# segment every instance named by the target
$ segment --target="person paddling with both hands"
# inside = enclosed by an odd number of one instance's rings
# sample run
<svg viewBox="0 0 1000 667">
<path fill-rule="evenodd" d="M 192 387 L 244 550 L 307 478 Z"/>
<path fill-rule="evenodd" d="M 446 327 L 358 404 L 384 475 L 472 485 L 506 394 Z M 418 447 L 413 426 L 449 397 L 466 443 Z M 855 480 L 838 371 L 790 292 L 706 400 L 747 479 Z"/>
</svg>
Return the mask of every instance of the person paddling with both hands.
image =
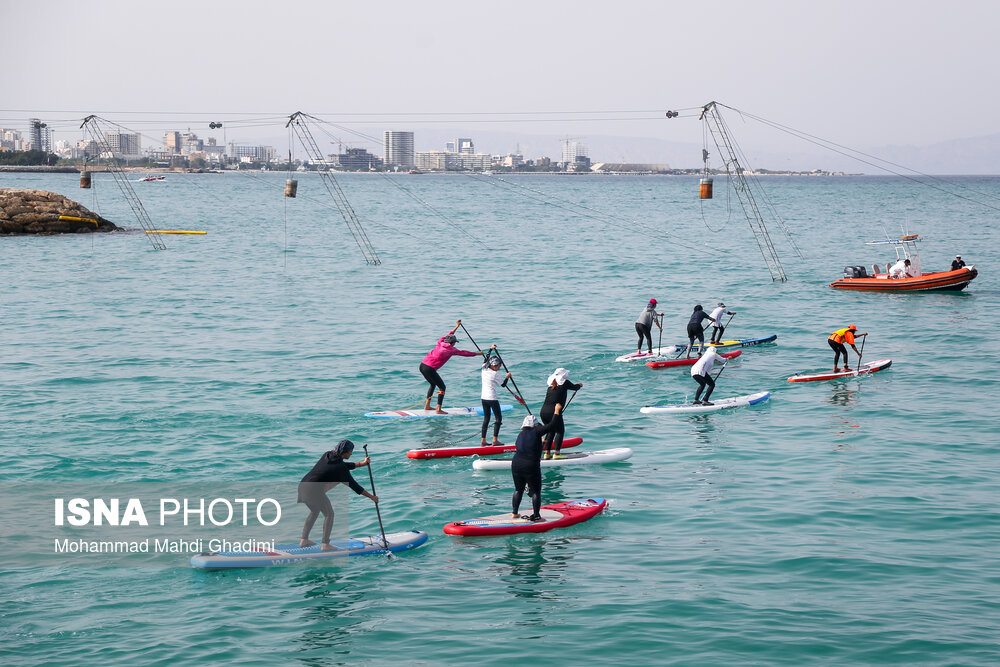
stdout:
<svg viewBox="0 0 1000 667">
<path fill-rule="evenodd" d="M 524 518 L 531 521 L 543 521 L 540 515 L 541 501 L 541 467 L 540 463 L 544 446 L 542 436 L 549 436 L 555 425 L 555 421 L 550 421 L 546 424 L 536 424 L 533 416 L 529 415 L 524 418 L 516 443 L 516 451 L 512 460 L 511 469 L 514 486 L 512 501 L 512 520 Z M 519 509 L 525 487 L 527 487 L 532 503 L 533 513 L 527 517 L 520 517 Z M 553 415 L 561 417 L 562 404 L 555 404 Z"/>
<path fill-rule="evenodd" d="M 709 399 L 715 387 L 715 381 L 711 374 L 716 362 L 722 362 L 723 366 L 728 362 L 718 355 L 718 351 L 716 347 L 710 346 L 702 356 L 696 361 L 691 370 L 691 375 L 699 386 L 693 401 L 693 405 L 703 405 L 710 406 L 715 405 Z M 700 400 L 701 392 L 706 389 L 704 400 Z"/>
<path fill-rule="evenodd" d="M 727 310 L 724 302 L 719 301 L 717 306 L 708 318 L 713 319 L 713 331 L 710 343 L 712 344 L 721 343 L 726 326 L 722 324 L 721 318 L 725 315 L 730 315 L 730 321 L 737 312 Z"/>
<path fill-rule="evenodd" d="M 508 371 L 504 377 L 499 373 L 503 363 L 499 354 L 491 354 L 497 349 L 495 344 L 490 347 L 490 352 L 484 361 L 482 371 L 482 389 L 481 398 L 483 413 L 483 420 L 481 434 L 481 445 L 485 446 L 488 427 L 492 413 L 494 417 L 494 424 L 492 445 L 499 446 L 504 444 L 497 439 L 502 422 L 502 412 L 500 402 L 497 397 L 498 387 L 506 387 L 508 380 L 512 377 Z"/>
<path fill-rule="evenodd" d="M 305 504 L 310 511 L 304 524 L 299 547 L 315 546 L 315 542 L 309 541 L 309 534 L 320 513 L 324 515 L 323 531 L 321 541 L 321 549 L 326 552 L 338 549 L 330 544 L 331 533 L 334 521 L 334 510 L 326 492 L 340 483 L 346 483 L 355 493 L 365 496 L 377 504 L 379 497 L 367 491 L 354 480 L 349 472 L 355 468 L 370 465 L 370 458 L 366 456 L 360 463 L 348 462 L 355 446 L 351 440 L 342 440 L 331 450 L 326 452 L 299 483 L 297 502 Z"/>
<path fill-rule="evenodd" d="M 699 341 L 699 346 L 698 355 L 701 356 L 705 346 L 703 320 L 708 319 L 715 322 L 715 319 L 704 311 L 700 304 L 695 306 L 693 312 L 687 325 L 687 331 L 689 342 L 686 352 L 685 359 L 689 358 L 694 345 L 695 338 Z"/>
<path fill-rule="evenodd" d="M 662 326 L 658 318 L 664 314 L 656 312 L 657 300 L 653 297 L 648 303 L 635 322 L 635 329 L 638 335 L 637 354 L 641 354 L 641 350 L 644 338 L 646 341 L 649 354 L 653 354 L 652 350 L 651 327 L 654 323 L 662 333 Z"/>
<path fill-rule="evenodd" d="M 848 353 L 844 343 L 848 343 L 858 355 L 859 363 L 861 358 L 861 354 L 855 344 L 855 336 L 867 336 L 867 333 L 857 334 L 857 327 L 852 324 L 847 327 L 834 331 L 828 338 L 829 346 L 835 351 L 834 372 L 839 372 L 838 362 L 841 355 L 843 355 L 844 361 L 844 371 L 850 371 L 848 364 Z"/>
<path fill-rule="evenodd" d="M 583 387 L 583 383 L 575 384 L 568 380 L 569 372 L 563 368 L 557 368 L 549 377 L 547 381 L 548 386 L 544 402 L 539 415 L 542 422 L 553 427 L 546 436 L 544 443 L 544 459 L 562 458 L 560 452 L 563 440 L 565 428 L 561 413 L 562 407 L 567 406 L 567 394 L 569 390 L 577 391 Z"/>
<path fill-rule="evenodd" d="M 438 343 L 425 357 L 421 363 L 419 369 L 424 378 L 429 382 L 430 385 L 423 410 L 430 410 L 431 401 L 435 388 L 439 388 L 437 402 L 436 414 L 446 414 L 442 408 L 446 387 L 438 372 L 452 356 L 460 356 L 471 357 L 483 355 L 482 351 L 473 352 L 456 349 L 457 338 L 454 334 L 461 325 L 461 320 L 458 320 L 455 327 L 447 334 L 439 339 Z"/>
</svg>

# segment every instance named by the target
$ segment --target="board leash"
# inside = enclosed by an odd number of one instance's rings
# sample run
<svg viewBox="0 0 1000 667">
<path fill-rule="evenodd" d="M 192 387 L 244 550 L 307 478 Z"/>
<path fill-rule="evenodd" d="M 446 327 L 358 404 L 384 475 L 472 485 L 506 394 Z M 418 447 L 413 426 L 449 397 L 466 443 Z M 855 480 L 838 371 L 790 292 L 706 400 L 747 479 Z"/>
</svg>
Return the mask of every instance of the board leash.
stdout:
<svg viewBox="0 0 1000 667">
<path fill-rule="evenodd" d="M 388 558 L 392 559 L 393 555 L 389 548 L 389 546 L 386 538 L 378 501 L 376 501 L 375 506 L 376 510 L 384 547 Z M 369 459 L 368 469 L 369 471 L 370 482 L 372 490 L 372 494 L 377 497 L 372 470 L 371 464 Z M 367 447 L 367 443 L 363 447 L 367 459 L 369 456 Z"/>
</svg>

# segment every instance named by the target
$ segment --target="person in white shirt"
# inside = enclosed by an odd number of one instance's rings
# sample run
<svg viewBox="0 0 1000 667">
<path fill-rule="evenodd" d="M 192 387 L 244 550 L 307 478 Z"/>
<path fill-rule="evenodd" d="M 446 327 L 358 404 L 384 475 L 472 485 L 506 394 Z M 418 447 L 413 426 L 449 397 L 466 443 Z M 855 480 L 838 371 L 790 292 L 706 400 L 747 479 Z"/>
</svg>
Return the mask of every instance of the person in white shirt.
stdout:
<svg viewBox="0 0 1000 667">
<path fill-rule="evenodd" d="M 906 264 L 909 260 L 900 259 L 888 269 L 889 277 L 893 279 L 897 279 L 905 277 L 906 269 Z"/>
<path fill-rule="evenodd" d="M 725 360 L 718 356 L 717 348 L 710 346 L 692 367 L 691 371 L 691 375 L 699 385 L 694 399 L 693 404 L 698 405 L 715 405 L 708 400 L 715 387 L 715 381 L 711 374 L 713 368 L 715 363 L 721 361 L 725 364 Z M 701 392 L 707 388 L 704 399 L 700 400 Z"/>
<path fill-rule="evenodd" d="M 904 262 L 905 267 L 904 272 L 904 277 L 920 277 L 920 273 L 916 269 L 916 267 L 911 265 L 911 261 L 909 259 L 905 259 Z"/>
<path fill-rule="evenodd" d="M 504 378 L 499 372 L 502 362 L 499 356 L 489 354 L 483 364 L 482 373 L 482 388 L 481 399 L 483 411 L 483 420 L 481 432 L 481 445 L 486 446 L 486 436 L 491 415 L 495 416 L 494 423 L 492 445 L 499 446 L 504 445 L 497 439 L 502 422 L 502 415 L 500 403 L 497 397 L 497 390 L 499 386 L 506 386 L 507 381 L 511 376 L 509 371 Z M 491 351 L 497 347 L 493 345 L 490 349 Z"/>
<path fill-rule="evenodd" d="M 723 302 L 719 302 L 717 307 L 713 310 L 710 316 L 714 320 L 713 325 L 713 332 L 710 343 L 722 342 L 725 325 L 720 321 L 723 315 L 735 316 L 736 312 L 727 310 Z"/>
</svg>

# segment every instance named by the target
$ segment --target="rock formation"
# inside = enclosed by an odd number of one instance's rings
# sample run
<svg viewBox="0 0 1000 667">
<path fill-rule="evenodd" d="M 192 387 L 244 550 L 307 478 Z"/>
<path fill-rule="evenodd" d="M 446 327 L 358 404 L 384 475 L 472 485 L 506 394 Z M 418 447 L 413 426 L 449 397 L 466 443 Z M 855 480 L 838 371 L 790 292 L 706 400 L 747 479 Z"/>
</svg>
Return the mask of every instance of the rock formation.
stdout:
<svg viewBox="0 0 1000 667">
<path fill-rule="evenodd" d="M 9 188 L 0 188 L 0 235 L 82 233 L 115 231 L 119 227 L 79 204 L 57 193 L 41 190 Z"/>
</svg>

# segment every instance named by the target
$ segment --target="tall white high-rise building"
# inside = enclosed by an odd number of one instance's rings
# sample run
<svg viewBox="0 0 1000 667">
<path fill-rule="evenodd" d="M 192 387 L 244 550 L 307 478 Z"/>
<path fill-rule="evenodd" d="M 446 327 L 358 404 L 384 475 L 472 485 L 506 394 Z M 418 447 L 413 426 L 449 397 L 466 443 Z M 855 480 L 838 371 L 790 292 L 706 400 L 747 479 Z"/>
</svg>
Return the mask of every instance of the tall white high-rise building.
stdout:
<svg viewBox="0 0 1000 667">
<path fill-rule="evenodd" d="M 414 133 L 409 131 L 385 131 L 383 137 L 384 160 L 386 167 L 398 166 L 415 167 Z"/>
<path fill-rule="evenodd" d="M 586 146 L 576 141 L 564 140 L 562 159 L 562 161 L 568 165 L 576 162 L 577 157 L 588 157 L 588 151 Z"/>
</svg>

